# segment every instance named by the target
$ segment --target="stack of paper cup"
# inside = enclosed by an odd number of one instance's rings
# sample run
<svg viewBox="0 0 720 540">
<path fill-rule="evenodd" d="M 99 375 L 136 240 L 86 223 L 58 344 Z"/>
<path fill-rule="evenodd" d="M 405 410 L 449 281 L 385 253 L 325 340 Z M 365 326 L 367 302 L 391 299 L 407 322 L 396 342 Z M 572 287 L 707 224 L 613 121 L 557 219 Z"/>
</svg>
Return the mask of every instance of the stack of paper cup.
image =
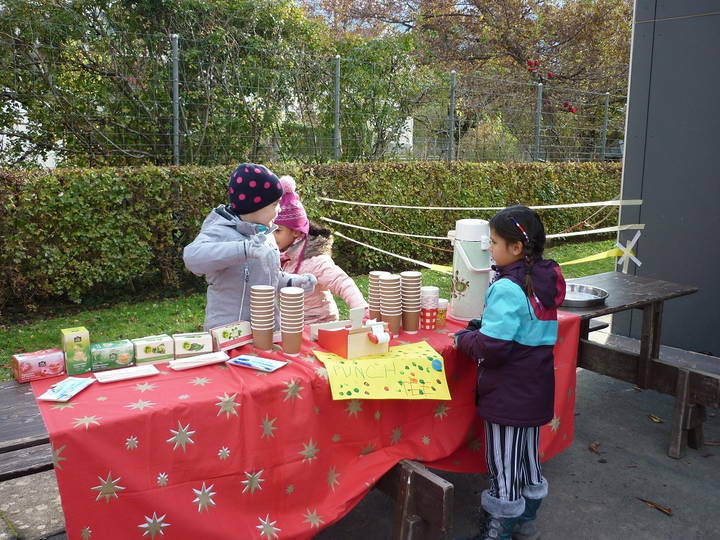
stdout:
<svg viewBox="0 0 720 540">
<path fill-rule="evenodd" d="M 390 332 L 394 335 L 398 335 L 401 327 L 402 311 L 401 277 L 397 274 L 388 274 L 379 277 L 380 307 L 382 321 L 387 322 Z"/>
<path fill-rule="evenodd" d="M 379 280 L 381 276 L 390 274 L 390 272 L 384 271 L 371 271 L 369 274 L 368 297 L 369 310 L 369 318 L 380 320 L 381 313 L 380 306 L 380 299 Z"/>
<path fill-rule="evenodd" d="M 256 348 L 262 350 L 270 350 L 272 347 L 273 332 L 275 327 L 275 287 L 268 285 L 255 285 L 251 287 L 251 296 L 250 301 L 251 313 L 250 317 L 253 336 L 253 341 Z"/>
<path fill-rule="evenodd" d="M 285 287 L 280 290 L 280 299 L 279 301 L 283 351 L 287 354 L 296 355 L 300 352 L 304 322 L 304 290 L 297 287 Z"/>
<path fill-rule="evenodd" d="M 422 276 L 421 272 L 415 271 L 406 271 L 401 273 L 402 307 L 403 311 L 402 316 L 402 325 L 405 332 L 412 334 L 417 333 L 419 327 L 419 323 L 421 308 L 421 298 Z"/>
<path fill-rule="evenodd" d="M 423 286 L 421 289 L 421 303 L 420 324 L 420 328 L 426 330 L 433 330 L 436 326 L 436 319 L 438 311 L 439 293 L 439 288 L 434 286 Z"/>
</svg>

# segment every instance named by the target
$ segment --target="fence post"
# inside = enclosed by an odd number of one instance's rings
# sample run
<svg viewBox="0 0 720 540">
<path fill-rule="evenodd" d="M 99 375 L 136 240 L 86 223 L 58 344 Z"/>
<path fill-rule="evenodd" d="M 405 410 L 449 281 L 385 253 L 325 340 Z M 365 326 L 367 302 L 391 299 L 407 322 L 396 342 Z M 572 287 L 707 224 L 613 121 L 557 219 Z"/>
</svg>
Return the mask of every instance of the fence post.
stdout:
<svg viewBox="0 0 720 540">
<path fill-rule="evenodd" d="M 334 102 L 335 106 L 334 115 L 334 156 L 336 161 L 339 161 L 341 156 L 341 143 L 340 120 L 340 55 L 335 55 L 335 79 Z"/>
<path fill-rule="evenodd" d="M 178 34 L 171 34 L 172 52 L 172 99 L 173 121 L 172 133 L 173 145 L 173 165 L 180 165 L 179 122 L 179 57 Z"/>
<path fill-rule="evenodd" d="M 534 161 L 540 161 L 541 137 L 542 109 L 543 91 L 543 83 L 536 83 L 536 99 L 535 122 L 535 140 Z"/>
<path fill-rule="evenodd" d="M 448 121 L 448 155 L 447 160 L 451 162 L 454 158 L 454 140 L 455 124 L 456 94 L 456 71 L 452 70 L 450 74 L 451 75 L 450 86 L 450 99 Z"/>
<path fill-rule="evenodd" d="M 600 156 L 601 162 L 605 160 L 606 147 L 608 127 L 609 115 L 609 99 L 610 93 L 606 91 L 605 95 L 604 108 L 604 115 L 603 126 L 601 136 L 601 143 Z"/>
</svg>

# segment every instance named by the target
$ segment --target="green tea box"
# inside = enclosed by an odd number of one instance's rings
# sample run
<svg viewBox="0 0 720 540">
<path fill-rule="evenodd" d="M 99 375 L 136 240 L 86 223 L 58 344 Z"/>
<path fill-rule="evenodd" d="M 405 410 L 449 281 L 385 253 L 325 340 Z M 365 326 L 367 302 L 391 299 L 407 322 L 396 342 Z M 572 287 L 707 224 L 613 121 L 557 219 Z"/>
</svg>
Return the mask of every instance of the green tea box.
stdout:
<svg viewBox="0 0 720 540">
<path fill-rule="evenodd" d="M 240 321 L 220 326 L 210 329 L 216 351 L 223 351 L 243 345 L 252 341 L 252 331 L 250 322 L 246 321 Z"/>
<path fill-rule="evenodd" d="M 119 368 L 128 367 L 134 364 L 134 349 L 133 344 L 129 339 L 94 344 L 90 345 L 90 350 L 92 361 L 92 370 L 93 372 Z"/>
<path fill-rule="evenodd" d="M 166 334 L 157 335 L 134 339 L 132 341 L 134 348 L 135 358 L 136 364 L 161 362 L 172 360 L 174 356 L 174 342 L 173 338 Z"/>
<path fill-rule="evenodd" d="M 66 371 L 68 375 L 74 375 L 86 373 L 91 371 L 90 339 L 88 330 L 84 327 L 61 329 L 61 344 L 65 360 Z"/>
<path fill-rule="evenodd" d="M 173 334 L 175 354 L 175 358 L 181 358 L 213 352 L 213 345 L 211 333 L 206 332 L 196 332 L 194 333 Z"/>
</svg>

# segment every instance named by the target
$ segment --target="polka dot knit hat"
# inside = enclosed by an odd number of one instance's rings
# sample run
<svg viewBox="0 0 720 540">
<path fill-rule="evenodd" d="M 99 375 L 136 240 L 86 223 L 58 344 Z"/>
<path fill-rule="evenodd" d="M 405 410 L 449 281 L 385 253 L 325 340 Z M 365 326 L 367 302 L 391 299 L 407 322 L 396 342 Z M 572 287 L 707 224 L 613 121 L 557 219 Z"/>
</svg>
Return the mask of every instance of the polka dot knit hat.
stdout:
<svg viewBox="0 0 720 540">
<path fill-rule="evenodd" d="M 228 196 L 230 209 L 237 215 L 249 214 L 265 207 L 279 200 L 283 194 L 283 189 L 278 177 L 263 165 L 244 163 L 239 165 L 231 175 L 228 185 Z"/>
</svg>

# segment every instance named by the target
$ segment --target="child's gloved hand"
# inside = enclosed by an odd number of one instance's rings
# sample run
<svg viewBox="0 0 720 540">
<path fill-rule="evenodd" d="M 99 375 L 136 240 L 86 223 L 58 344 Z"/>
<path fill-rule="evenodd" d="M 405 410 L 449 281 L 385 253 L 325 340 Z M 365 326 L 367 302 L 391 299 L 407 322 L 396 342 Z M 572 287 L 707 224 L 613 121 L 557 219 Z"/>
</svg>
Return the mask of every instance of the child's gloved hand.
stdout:
<svg viewBox="0 0 720 540">
<path fill-rule="evenodd" d="M 266 241 L 266 236 L 263 234 L 257 234 L 250 239 L 247 257 L 252 259 L 265 258 L 270 252 L 274 251 L 274 247 L 270 243 Z"/>
<path fill-rule="evenodd" d="M 467 324 L 466 329 L 471 331 L 475 331 L 481 329 L 482 320 L 481 318 L 479 319 L 473 319 Z"/>
<path fill-rule="evenodd" d="M 306 293 L 312 293 L 314 290 L 317 283 L 317 280 L 315 276 L 311 274 L 303 274 L 297 277 L 291 279 L 291 286 L 302 288 Z"/>
</svg>

